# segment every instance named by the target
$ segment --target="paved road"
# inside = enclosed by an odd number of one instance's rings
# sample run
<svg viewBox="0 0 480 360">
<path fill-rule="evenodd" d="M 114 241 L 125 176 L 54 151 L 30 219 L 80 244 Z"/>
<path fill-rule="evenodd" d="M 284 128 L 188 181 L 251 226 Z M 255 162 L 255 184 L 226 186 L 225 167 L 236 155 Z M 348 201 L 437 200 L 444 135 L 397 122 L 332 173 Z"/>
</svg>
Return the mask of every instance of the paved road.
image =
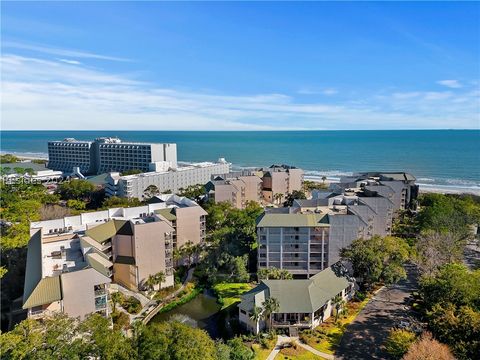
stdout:
<svg viewBox="0 0 480 360">
<path fill-rule="evenodd" d="M 378 292 L 370 302 L 365 307 L 356 318 L 347 328 L 335 356 L 335 359 L 350 360 L 377 359 L 388 359 L 388 356 L 383 349 L 382 345 L 388 336 L 388 331 L 401 320 L 407 320 L 409 311 L 406 307 L 406 301 L 412 290 L 416 288 L 415 273 L 413 267 L 407 267 L 408 278 L 400 282 L 391 288 L 384 288 Z"/>
</svg>

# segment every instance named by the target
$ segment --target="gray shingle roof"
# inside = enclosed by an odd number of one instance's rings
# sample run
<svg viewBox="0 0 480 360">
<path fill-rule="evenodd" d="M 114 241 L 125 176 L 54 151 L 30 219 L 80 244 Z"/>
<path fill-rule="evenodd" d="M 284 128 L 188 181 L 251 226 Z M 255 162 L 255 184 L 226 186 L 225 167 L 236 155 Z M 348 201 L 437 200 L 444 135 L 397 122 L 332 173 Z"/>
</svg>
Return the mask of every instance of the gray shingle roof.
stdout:
<svg viewBox="0 0 480 360">
<path fill-rule="evenodd" d="M 253 306 L 261 306 L 264 299 L 272 297 L 278 299 L 280 307 L 278 313 L 312 313 L 319 309 L 343 290 L 348 287 L 350 283 L 346 276 L 329 267 L 307 280 L 265 280 L 258 286 L 246 293 L 242 295 L 242 301 L 239 307 L 249 311 L 253 309 Z"/>
</svg>

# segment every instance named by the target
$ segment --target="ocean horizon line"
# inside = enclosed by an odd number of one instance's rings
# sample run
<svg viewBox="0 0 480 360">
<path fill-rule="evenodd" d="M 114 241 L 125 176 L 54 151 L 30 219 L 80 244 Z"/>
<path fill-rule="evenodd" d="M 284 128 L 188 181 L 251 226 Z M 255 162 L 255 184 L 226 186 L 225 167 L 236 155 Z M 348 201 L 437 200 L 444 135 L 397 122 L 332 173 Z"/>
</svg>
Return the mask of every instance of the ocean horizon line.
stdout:
<svg viewBox="0 0 480 360">
<path fill-rule="evenodd" d="M 423 128 L 421 129 L 267 129 L 237 130 L 182 130 L 143 129 L 114 129 L 116 130 L 108 129 L 57 129 L 53 130 L 47 129 L 35 129 L 31 130 L 19 129 L 1 129 L 0 132 L 65 132 L 69 131 L 74 132 L 128 132 L 143 132 L 147 131 L 164 132 L 313 132 L 311 131 L 319 132 L 323 131 L 328 132 L 347 132 L 356 131 L 361 132 L 382 131 L 461 131 L 480 131 L 480 128 L 444 128 L 436 129 Z"/>
</svg>

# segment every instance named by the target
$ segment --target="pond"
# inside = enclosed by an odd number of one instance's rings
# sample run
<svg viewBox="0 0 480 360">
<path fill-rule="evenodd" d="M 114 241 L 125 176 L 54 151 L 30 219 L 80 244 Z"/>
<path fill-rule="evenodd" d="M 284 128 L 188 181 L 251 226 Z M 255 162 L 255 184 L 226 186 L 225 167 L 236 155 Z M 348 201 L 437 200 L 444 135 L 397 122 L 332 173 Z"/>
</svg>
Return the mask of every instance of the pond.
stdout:
<svg viewBox="0 0 480 360">
<path fill-rule="evenodd" d="M 205 292 L 196 297 L 188 303 L 179 306 L 167 312 L 157 314 L 150 322 L 159 322 L 171 320 L 175 320 L 184 323 L 193 327 L 197 327 L 206 330 L 212 338 L 217 338 L 220 336 L 218 327 L 217 325 L 220 318 L 220 313 L 221 305 L 217 304 L 217 298 Z"/>
</svg>

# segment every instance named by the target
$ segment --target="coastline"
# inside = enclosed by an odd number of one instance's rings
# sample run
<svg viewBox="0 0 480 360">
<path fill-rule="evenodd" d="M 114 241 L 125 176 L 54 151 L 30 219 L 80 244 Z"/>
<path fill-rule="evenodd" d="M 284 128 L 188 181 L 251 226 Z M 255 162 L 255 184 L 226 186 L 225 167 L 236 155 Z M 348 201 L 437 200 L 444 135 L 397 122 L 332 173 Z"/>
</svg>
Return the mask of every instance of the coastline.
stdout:
<svg viewBox="0 0 480 360">
<path fill-rule="evenodd" d="M 436 180 L 425 178 L 419 178 L 417 183 L 419 186 L 419 193 L 462 194 L 467 194 L 480 196 L 480 186 L 450 185 L 438 184 L 432 183 Z M 324 175 L 328 178 L 325 180 L 329 183 L 335 183 L 339 182 L 341 176 L 348 176 L 353 174 L 353 172 L 323 171 L 324 172 L 309 170 L 305 170 L 305 180 L 307 180 L 322 183 L 322 176 Z M 48 154 L 44 153 L 39 153 L 4 151 L 0 151 L 0 154 L 11 154 L 23 160 L 48 160 Z M 238 167 L 233 164 L 233 169 L 251 169 L 256 167 Z M 426 183 L 421 181 L 428 181 L 431 183 Z M 190 162 L 181 162 L 187 164 Z"/>
</svg>

